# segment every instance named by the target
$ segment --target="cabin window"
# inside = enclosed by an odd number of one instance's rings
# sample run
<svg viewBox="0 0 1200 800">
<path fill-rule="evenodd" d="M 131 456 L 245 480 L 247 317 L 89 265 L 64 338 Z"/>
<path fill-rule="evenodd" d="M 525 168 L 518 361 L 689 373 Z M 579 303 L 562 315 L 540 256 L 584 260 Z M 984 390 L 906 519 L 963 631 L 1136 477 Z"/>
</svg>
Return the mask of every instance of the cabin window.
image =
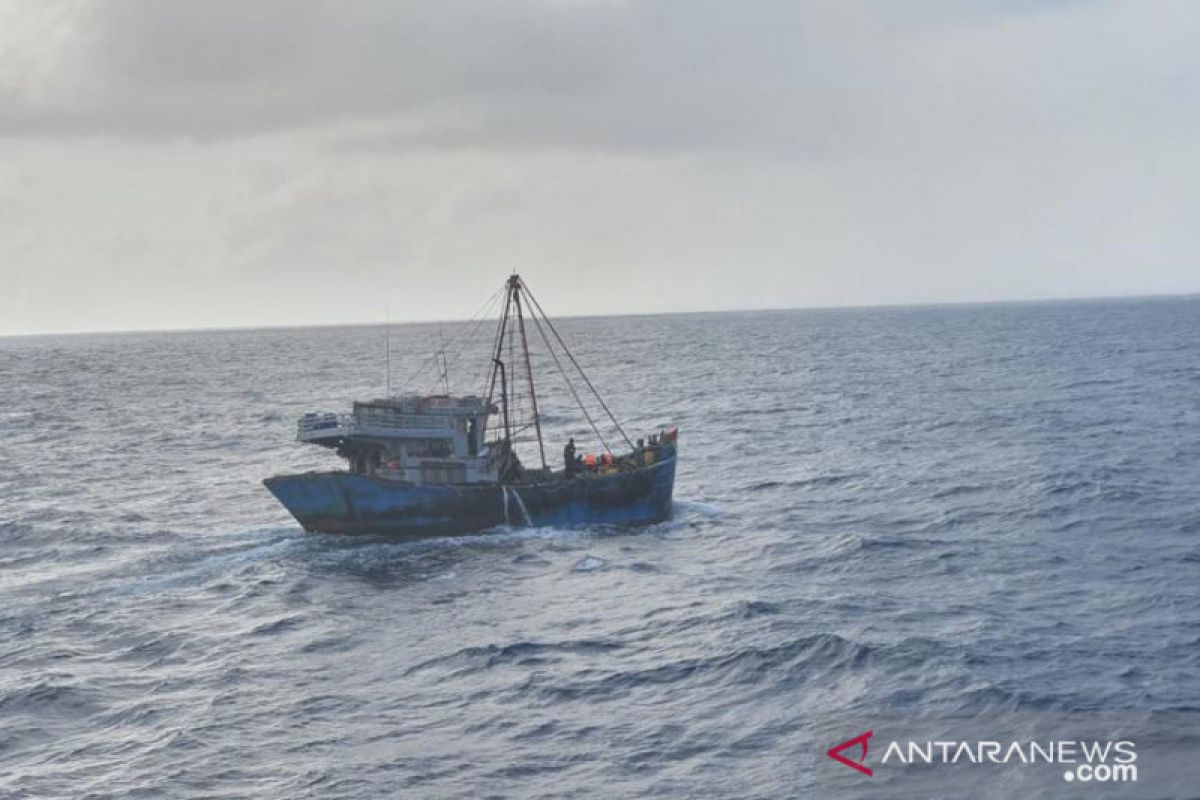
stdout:
<svg viewBox="0 0 1200 800">
<path fill-rule="evenodd" d="M 431 462 L 427 461 L 421 463 L 421 482 L 426 483 L 464 483 L 466 479 L 465 464 L 452 462 Z"/>
<path fill-rule="evenodd" d="M 406 452 L 410 457 L 421 458 L 443 458 L 453 455 L 452 443 L 445 439 L 413 439 L 406 444 Z"/>
</svg>

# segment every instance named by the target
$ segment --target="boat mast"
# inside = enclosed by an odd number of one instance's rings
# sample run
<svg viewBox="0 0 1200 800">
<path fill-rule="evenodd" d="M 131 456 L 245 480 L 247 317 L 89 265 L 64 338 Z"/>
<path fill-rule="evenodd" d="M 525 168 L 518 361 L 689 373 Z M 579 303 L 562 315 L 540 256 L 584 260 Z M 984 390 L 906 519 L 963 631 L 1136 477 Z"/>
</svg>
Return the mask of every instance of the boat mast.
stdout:
<svg viewBox="0 0 1200 800">
<path fill-rule="evenodd" d="M 523 285 L 518 275 L 514 273 L 509 280 L 510 289 L 515 305 L 518 324 L 525 364 L 534 424 L 538 443 L 540 458 L 543 470 L 547 469 L 547 465 L 533 376 L 524 320 L 522 309 L 521 292 Z"/>
<path fill-rule="evenodd" d="M 549 355 L 575 401 L 602 446 L 609 451 L 609 444 L 569 375 L 567 365 L 571 366 L 630 449 L 634 451 L 635 445 L 572 353 L 536 298 L 518 274 L 513 273 L 501 288 L 505 295 L 504 306 L 498 323 L 492 348 L 492 364 L 488 379 L 487 408 L 492 408 L 499 377 L 504 413 L 505 439 L 511 441 L 512 427 L 516 423 L 519 432 L 529 427 L 519 421 L 515 423 L 509 417 L 509 378 L 502 358 L 506 342 L 510 352 L 509 361 L 515 361 L 515 337 L 519 334 L 538 445 L 543 469 L 548 469 L 546 458 L 524 316 L 527 311 Z M 514 332 L 511 317 L 515 312 L 517 320 Z M 567 366 L 560 359 L 557 350 L 562 350 Z M 512 384 L 515 396 L 516 377 L 514 372 Z M 485 437 L 489 425 L 485 420 Z"/>
</svg>

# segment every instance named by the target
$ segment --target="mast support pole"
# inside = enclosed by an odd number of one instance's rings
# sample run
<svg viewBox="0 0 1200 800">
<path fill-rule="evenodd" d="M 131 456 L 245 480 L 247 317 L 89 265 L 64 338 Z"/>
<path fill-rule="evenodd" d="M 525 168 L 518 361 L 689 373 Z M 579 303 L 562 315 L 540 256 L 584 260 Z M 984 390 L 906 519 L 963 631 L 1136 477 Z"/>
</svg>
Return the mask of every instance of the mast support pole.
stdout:
<svg viewBox="0 0 1200 800">
<path fill-rule="evenodd" d="M 631 450 L 635 449 L 634 444 L 582 368 L 543 309 L 535 296 L 526 287 L 526 294 L 533 305 L 532 314 L 536 311 L 546 323 L 549 329 L 569 360 L 576 370 L 590 391 Z"/>
<path fill-rule="evenodd" d="M 485 418 L 484 428 L 482 436 L 485 441 L 490 417 L 490 410 L 495 392 L 497 375 L 497 365 L 503 352 L 504 333 L 506 332 L 512 297 L 506 290 L 504 307 L 498 324 L 494 343 L 492 367 L 490 373 L 487 395 L 487 414 Z M 507 392 L 505 392 L 505 403 L 507 406 Z"/>
<path fill-rule="evenodd" d="M 511 445 L 511 432 L 509 414 L 506 372 L 504 362 L 498 358 L 494 360 L 494 365 L 498 369 L 501 383 L 502 402 L 503 414 L 503 424 L 505 435 L 505 442 Z"/>
<path fill-rule="evenodd" d="M 510 287 L 515 305 L 529 388 L 533 417 L 539 449 L 539 453 L 543 470 L 547 469 L 547 465 L 537 400 L 533 377 L 530 353 L 527 340 L 521 300 L 521 291 L 523 287 L 519 277 L 514 274 L 510 279 Z"/>
</svg>

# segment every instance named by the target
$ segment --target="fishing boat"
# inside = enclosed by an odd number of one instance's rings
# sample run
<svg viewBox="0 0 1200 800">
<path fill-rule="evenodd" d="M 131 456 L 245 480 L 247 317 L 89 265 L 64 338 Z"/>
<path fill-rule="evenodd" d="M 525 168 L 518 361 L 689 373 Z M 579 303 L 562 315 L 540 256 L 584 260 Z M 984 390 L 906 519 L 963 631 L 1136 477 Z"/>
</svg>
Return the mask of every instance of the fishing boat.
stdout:
<svg viewBox="0 0 1200 800">
<path fill-rule="evenodd" d="M 451 395 L 446 377 L 446 347 L 439 351 L 443 393 L 392 393 L 389 368 L 385 397 L 353 403 L 350 413 L 312 412 L 298 419 L 297 441 L 334 450 L 346 463 L 346 469 L 279 475 L 264 480 L 265 486 L 306 530 L 316 532 L 382 534 L 409 537 L 468 534 L 508 526 L 638 525 L 663 521 L 671 512 L 678 441 L 678 428 L 664 427 L 632 441 L 520 276 L 513 273 L 492 299 L 502 308 L 490 349 L 485 391 L 480 394 Z M 542 339 L 547 354 L 579 408 L 597 445 L 597 452 L 577 452 L 573 437 L 564 449 L 561 467 L 548 462 L 526 326 L 527 316 Z M 520 457 L 518 443 L 536 453 L 537 463 L 527 466 Z"/>
</svg>

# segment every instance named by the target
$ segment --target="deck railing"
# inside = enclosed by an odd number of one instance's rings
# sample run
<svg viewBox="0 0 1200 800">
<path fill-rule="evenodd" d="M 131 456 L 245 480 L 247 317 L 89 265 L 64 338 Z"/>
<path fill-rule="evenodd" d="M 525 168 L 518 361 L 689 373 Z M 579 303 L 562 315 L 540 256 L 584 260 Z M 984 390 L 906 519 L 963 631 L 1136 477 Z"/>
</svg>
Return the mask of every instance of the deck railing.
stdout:
<svg viewBox="0 0 1200 800">
<path fill-rule="evenodd" d="M 351 415 L 351 423 L 362 427 L 379 428 L 410 429 L 430 429 L 455 428 L 455 418 L 438 415 L 410 414 L 391 414 L 360 411 Z"/>
<path fill-rule="evenodd" d="M 455 429 L 455 418 L 435 415 L 384 414 L 344 413 L 338 414 L 328 413 L 302 417 L 298 422 L 298 434 L 303 435 L 317 433 L 321 431 L 337 429 L 346 430 L 365 429 L 428 430 Z"/>
</svg>

